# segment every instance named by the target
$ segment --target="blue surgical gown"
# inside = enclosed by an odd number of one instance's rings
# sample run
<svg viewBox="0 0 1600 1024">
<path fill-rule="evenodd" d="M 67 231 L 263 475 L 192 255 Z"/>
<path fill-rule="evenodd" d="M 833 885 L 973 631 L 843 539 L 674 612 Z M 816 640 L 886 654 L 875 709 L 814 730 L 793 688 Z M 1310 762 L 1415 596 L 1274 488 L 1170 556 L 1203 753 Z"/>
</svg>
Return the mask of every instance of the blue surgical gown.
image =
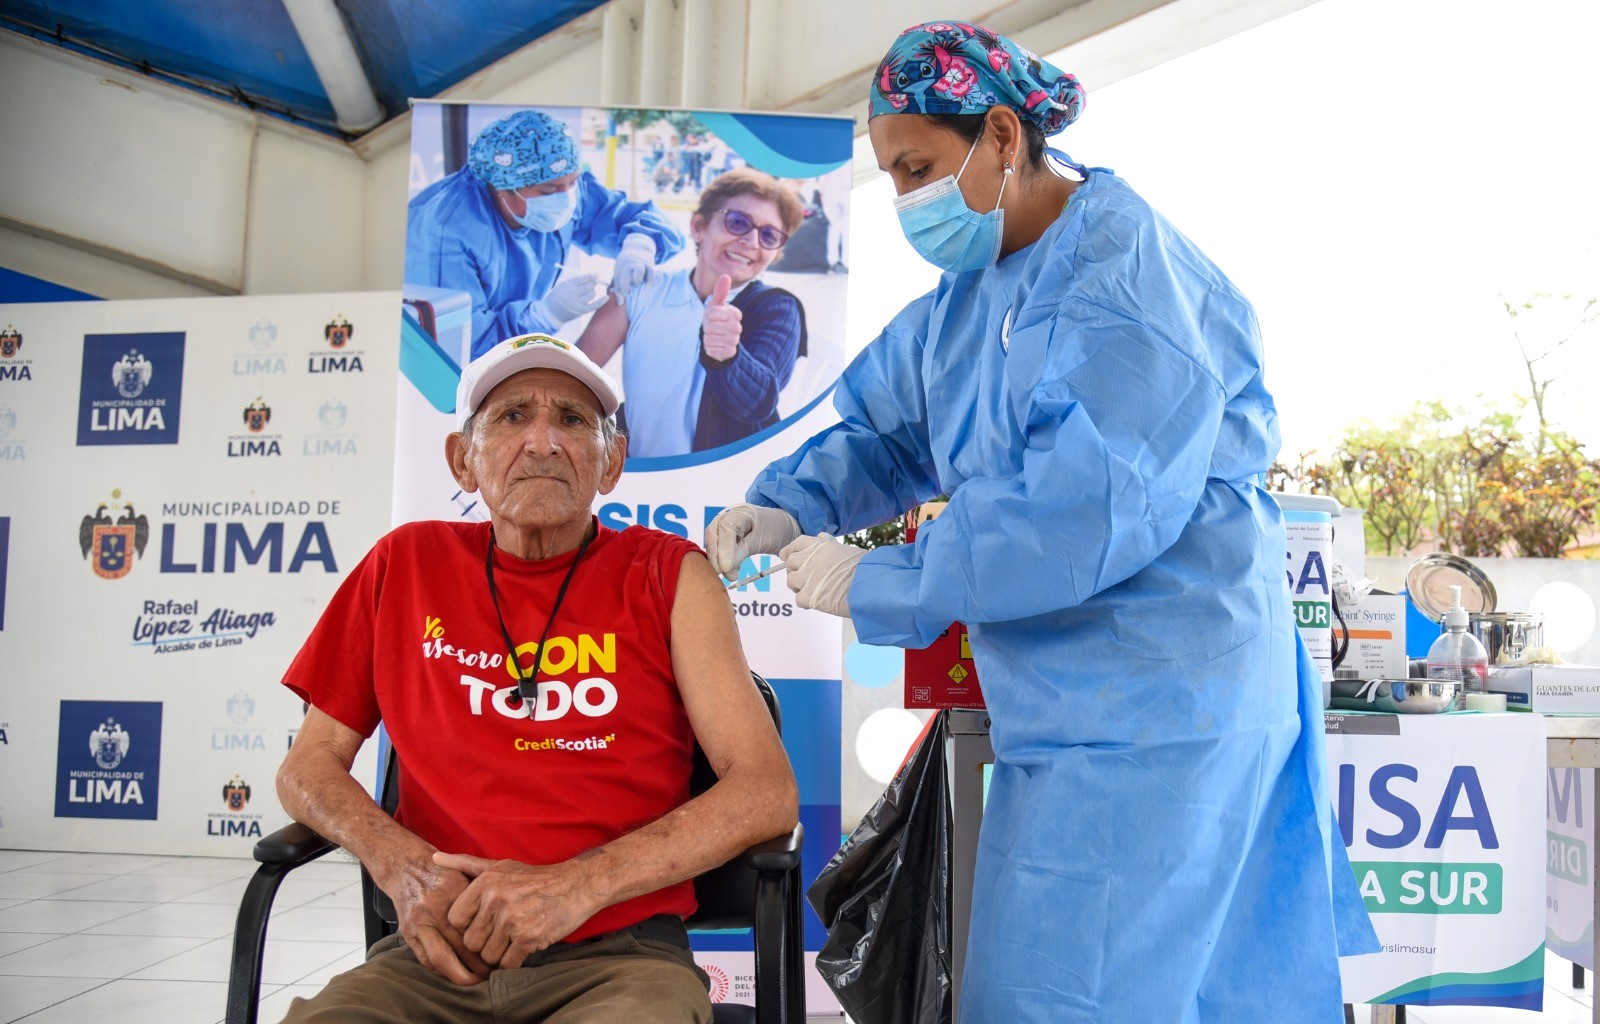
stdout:
<svg viewBox="0 0 1600 1024">
<path fill-rule="evenodd" d="M 476 358 L 504 339 L 531 332 L 555 332 L 561 325 L 551 320 L 541 301 L 562 273 L 561 266 L 572 244 L 593 255 L 616 257 L 625 234 L 639 233 L 654 240 L 658 265 L 683 249 L 683 236 L 651 202 L 631 202 L 623 193 L 605 187 L 590 172 L 582 172 L 575 186 L 580 191 L 573 217 L 555 233 L 508 227 L 495 207 L 490 189 L 462 168 L 423 190 L 409 203 L 405 282 L 465 291 L 472 297 L 472 356 Z"/>
<path fill-rule="evenodd" d="M 1332 840 L 1319 678 L 1296 633 L 1284 580 L 1285 536 L 1276 503 L 1256 484 L 1280 447 L 1274 404 L 1263 383 L 1261 347 L 1254 310 L 1219 270 L 1114 174 L 1096 169 L 1038 242 L 981 271 L 945 275 L 934 291 L 909 305 L 843 374 L 834 401 L 843 421 L 762 471 L 747 499 L 789 510 L 807 533 L 843 533 L 881 522 L 943 491 L 951 502 L 911 545 L 875 549 L 861 559 L 847 599 L 858 636 L 865 643 L 924 647 L 953 621 L 966 622 L 991 721 L 995 763 L 981 834 L 960 1017 L 963 1024 L 1341 1022 L 1338 955 L 1377 949 L 1341 845 Z"/>
</svg>

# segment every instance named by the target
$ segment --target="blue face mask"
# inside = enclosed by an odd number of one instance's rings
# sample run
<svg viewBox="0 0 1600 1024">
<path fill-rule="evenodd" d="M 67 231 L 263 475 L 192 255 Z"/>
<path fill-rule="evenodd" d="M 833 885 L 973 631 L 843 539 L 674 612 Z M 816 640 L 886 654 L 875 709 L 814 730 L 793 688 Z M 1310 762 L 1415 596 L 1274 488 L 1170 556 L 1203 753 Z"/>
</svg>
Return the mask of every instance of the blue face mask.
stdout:
<svg viewBox="0 0 1600 1024">
<path fill-rule="evenodd" d="M 976 140 L 956 176 L 947 176 L 896 198 L 894 206 L 908 241 L 924 259 L 946 271 L 961 272 L 979 269 L 994 264 L 1000 252 L 1005 212 L 998 207 L 1011 171 L 1007 168 L 994 209 L 987 213 L 978 213 L 968 206 L 957 184 L 976 147 Z"/>
<path fill-rule="evenodd" d="M 577 186 L 562 191 L 533 197 L 524 197 L 525 211 L 522 215 L 511 214 L 522 227 L 542 232 L 553 232 L 565 225 L 571 219 L 577 204 Z"/>
</svg>

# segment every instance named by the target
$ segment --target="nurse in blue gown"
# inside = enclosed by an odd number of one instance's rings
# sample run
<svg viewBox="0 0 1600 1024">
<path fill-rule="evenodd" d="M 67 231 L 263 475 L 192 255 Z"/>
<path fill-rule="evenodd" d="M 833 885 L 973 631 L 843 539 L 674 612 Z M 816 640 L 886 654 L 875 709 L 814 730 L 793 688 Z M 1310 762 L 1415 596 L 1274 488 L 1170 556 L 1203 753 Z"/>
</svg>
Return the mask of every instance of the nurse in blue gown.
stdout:
<svg viewBox="0 0 1600 1024">
<path fill-rule="evenodd" d="M 834 400 L 842 421 L 769 466 L 706 533 L 712 563 L 731 579 L 753 552 L 781 553 L 799 604 L 850 617 L 863 643 L 924 647 L 955 620 L 966 624 L 991 718 L 996 761 L 981 834 L 960 1013 L 962 1024 L 1341 1022 L 1339 956 L 1378 948 L 1331 820 L 1318 675 L 1296 633 L 1284 580 L 1285 538 L 1279 510 L 1259 484 L 1280 446 L 1276 411 L 1264 383 L 1262 346 L 1252 306 L 1208 258 L 1110 170 L 1076 166 L 1070 178 L 1049 167 L 1045 140 L 1078 117 L 1084 97 L 1078 81 L 1004 38 L 964 22 L 917 25 L 898 37 L 872 83 L 869 134 L 910 243 L 945 272 L 935 289 L 904 309 L 842 375 Z M 863 552 L 831 538 L 881 522 L 943 492 L 950 504 L 911 544 Z"/>
<path fill-rule="evenodd" d="M 649 279 L 655 267 L 682 251 L 683 236 L 651 202 L 634 202 L 582 169 L 577 146 L 563 123 L 539 111 L 524 110 L 489 125 L 472 141 L 467 165 L 423 190 L 409 203 L 405 282 L 467 292 L 472 304 L 472 355 L 474 359 L 506 338 L 533 332 L 556 333 L 563 324 L 596 309 L 611 296 L 621 303 L 631 288 Z M 586 252 L 615 259 L 611 281 L 606 285 L 594 274 L 565 274 L 561 265 L 574 245 Z"/>
</svg>

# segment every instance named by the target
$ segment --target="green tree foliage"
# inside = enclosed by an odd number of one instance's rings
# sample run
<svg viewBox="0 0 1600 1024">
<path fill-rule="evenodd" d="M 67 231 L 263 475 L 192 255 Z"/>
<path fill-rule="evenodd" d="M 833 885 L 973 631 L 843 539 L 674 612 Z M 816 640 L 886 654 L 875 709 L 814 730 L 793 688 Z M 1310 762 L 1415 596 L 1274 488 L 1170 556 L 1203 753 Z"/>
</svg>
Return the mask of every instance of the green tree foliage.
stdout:
<svg viewBox="0 0 1600 1024">
<path fill-rule="evenodd" d="M 1368 549 L 1388 555 L 1403 553 L 1430 539 L 1441 549 L 1469 556 L 1558 557 L 1595 523 L 1600 510 L 1600 462 L 1587 456 L 1578 440 L 1542 421 L 1531 435 L 1518 429 L 1519 414 L 1495 409 L 1476 417 L 1435 403 L 1423 403 L 1388 425 L 1362 424 L 1346 432 L 1327 459 L 1316 460 L 1304 455 L 1295 466 L 1277 464 L 1269 475 L 1269 487 L 1329 495 L 1345 506 L 1364 509 Z"/>
<path fill-rule="evenodd" d="M 1563 433 L 1546 431 L 1546 450 L 1530 454 L 1512 446 L 1499 453 L 1486 467 L 1480 503 L 1491 508 L 1502 533 L 1516 554 L 1532 557 L 1556 558 L 1595 522 L 1600 496 L 1600 461 L 1585 458 L 1579 443 Z"/>
<path fill-rule="evenodd" d="M 853 533 L 845 535 L 842 539 L 844 543 L 869 550 L 881 546 L 905 543 L 906 523 L 904 514 L 884 523 Z M 948 495 L 941 494 L 930 501 L 949 501 Z"/>
<path fill-rule="evenodd" d="M 869 550 L 880 546 L 900 544 L 905 540 L 905 522 L 903 516 L 869 528 L 846 535 L 842 538 L 844 543 Z"/>
</svg>

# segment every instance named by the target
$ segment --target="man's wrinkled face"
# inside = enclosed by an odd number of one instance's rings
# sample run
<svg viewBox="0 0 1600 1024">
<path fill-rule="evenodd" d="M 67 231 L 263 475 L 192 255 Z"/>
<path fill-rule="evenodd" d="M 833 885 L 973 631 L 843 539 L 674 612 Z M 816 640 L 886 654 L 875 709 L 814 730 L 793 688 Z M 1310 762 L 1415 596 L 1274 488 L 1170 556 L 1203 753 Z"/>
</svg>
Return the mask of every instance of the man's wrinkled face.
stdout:
<svg viewBox="0 0 1600 1024">
<path fill-rule="evenodd" d="M 608 446 L 602 426 L 604 415 L 598 399 L 585 384 L 558 369 L 538 368 L 519 372 L 497 385 L 479 405 L 465 432 L 449 435 L 447 452 L 453 475 L 463 490 L 478 492 L 494 520 L 523 529 L 549 529 L 586 520 L 596 494 L 611 492 L 621 474 L 626 444 L 620 439 Z"/>
</svg>

